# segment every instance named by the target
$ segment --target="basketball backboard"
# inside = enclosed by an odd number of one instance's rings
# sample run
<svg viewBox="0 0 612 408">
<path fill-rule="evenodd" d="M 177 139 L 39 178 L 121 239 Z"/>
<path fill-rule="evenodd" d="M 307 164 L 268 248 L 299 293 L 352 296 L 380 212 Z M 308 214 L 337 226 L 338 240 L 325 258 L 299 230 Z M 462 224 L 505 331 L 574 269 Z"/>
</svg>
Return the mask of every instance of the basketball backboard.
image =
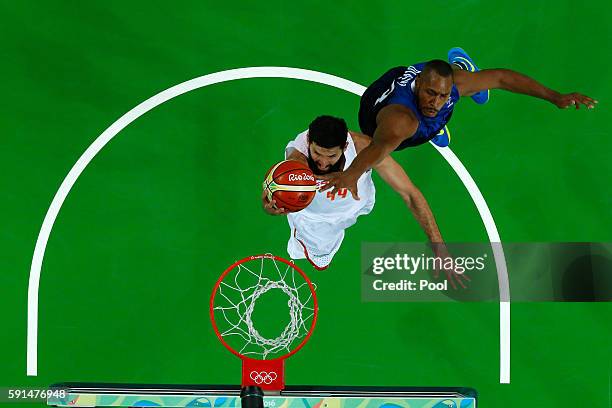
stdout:
<svg viewBox="0 0 612 408">
<path fill-rule="evenodd" d="M 433 387 L 367 387 L 287 386 L 284 390 L 274 394 L 268 393 L 264 396 L 264 407 L 269 408 L 436 408 L 475 408 L 477 403 L 477 392 L 471 388 Z M 51 386 L 51 390 L 64 391 L 59 395 L 48 399 L 48 406 L 67 407 L 195 407 L 241 408 L 240 387 L 219 386 L 120 384 L 72 383 L 62 383 Z"/>
</svg>

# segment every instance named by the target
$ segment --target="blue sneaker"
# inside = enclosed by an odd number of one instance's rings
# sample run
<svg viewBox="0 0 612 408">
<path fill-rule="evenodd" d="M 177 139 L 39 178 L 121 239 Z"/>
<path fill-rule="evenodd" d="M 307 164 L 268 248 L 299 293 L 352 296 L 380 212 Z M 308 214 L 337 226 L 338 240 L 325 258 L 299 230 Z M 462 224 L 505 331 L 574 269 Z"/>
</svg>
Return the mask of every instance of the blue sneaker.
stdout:
<svg viewBox="0 0 612 408">
<path fill-rule="evenodd" d="M 447 126 L 444 126 L 435 137 L 431 140 L 436 146 L 441 147 L 447 147 L 450 143 L 451 137 L 450 132 Z"/>
<path fill-rule="evenodd" d="M 448 51 L 448 59 L 449 63 L 456 65 L 461 68 L 469 72 L 478 72 L 479 68 L 475 64 L 469 56 L 463 49 L 458 47 L 454 47 Z M 471 96 L 472 99 L 478 104 L 485 104 L 489 99 L 489 90 L 483 90 Z"/>
</svg>

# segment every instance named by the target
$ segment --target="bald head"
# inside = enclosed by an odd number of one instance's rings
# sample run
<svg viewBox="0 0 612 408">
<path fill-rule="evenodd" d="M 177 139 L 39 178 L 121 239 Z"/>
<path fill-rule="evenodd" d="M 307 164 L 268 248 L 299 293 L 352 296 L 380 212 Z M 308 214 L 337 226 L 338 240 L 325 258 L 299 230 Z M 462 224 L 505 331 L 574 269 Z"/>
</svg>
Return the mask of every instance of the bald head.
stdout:
<svg viewBox="0 0 612 408">
<path fill-rule="evenodd" d="M 433 60 L 426 63 L 421 73 L 417 76 L 414 90 L 417 100 L 418 106 L 422 114 L 429 117 L 436 117 L 448 99 L 453 89 L 453 71 L 451 66 L 447 62 L 440 60 Z"/>
<path fill-rule="evenodd" d="M 445 61 L 441 60 L 432 60 L 427 62 L 424 67 L 421 73 L 421 77 L 425 78 L 431 76 L 429 75 L 435 74 L 441 77 L 446 78 L 450 77 L 452 82 L 453 76 L 453 70 L 450 64 Z"/>
</svg>

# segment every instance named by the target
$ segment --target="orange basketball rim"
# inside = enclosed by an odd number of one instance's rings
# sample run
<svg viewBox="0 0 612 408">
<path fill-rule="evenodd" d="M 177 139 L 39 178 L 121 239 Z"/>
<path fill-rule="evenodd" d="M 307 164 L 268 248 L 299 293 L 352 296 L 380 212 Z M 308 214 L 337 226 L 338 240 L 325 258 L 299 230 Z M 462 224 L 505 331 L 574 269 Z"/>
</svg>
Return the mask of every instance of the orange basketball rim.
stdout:
<svg viewBox="0 0 612 408">
<path fill-rule="evenodd" d="M 213 328 L 221 343 L 231 352 L 242 360 L 242 387 L 257 386 L 264 390 L 279 391 L 284 388 L 284 361 L 303 347 L 311 336 L 317 321 L 318 305 L 314 285 L 302 270 L 292 262 L 272 254 L 267 254 L 247 257 L 234 263 L 222 273 L 214 286 L 210 300 L 210 315 Z M 281 295 L 286 294 L 290 320 L 287 325 L 277 337 L 267 338 L 260 334 L 253 320 L 253 312 L 261 296 L 271 290 L 278 290 Z"/>
</svg>

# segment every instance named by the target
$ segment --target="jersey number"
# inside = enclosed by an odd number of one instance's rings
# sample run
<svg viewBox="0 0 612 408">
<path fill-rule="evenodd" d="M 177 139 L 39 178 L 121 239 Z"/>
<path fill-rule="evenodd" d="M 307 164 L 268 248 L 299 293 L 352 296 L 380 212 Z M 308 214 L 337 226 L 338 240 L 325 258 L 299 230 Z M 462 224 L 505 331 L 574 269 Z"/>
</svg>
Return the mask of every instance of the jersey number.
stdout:
<svg viewBox="0 0 612 408">
<path fill-rule="evenodd" d="M 345 188 L 340 188 L 337 193 L 332 193 L 331 191 L 327 193 L 327 198 L 331 200 L 331 201 L 335 200 L 336 196 L 343 198 L 345 198 L 348 190 Z"/>
<path fill-rule="evenodd" d="M 393 92 L 395 86 L 395 82 L 394 80 L 391 84 L 391 85 L 390 89 L 386 90 L 375 102 L 374 106 L 378 105 L 379 103 L 383 101 Z"/>
</svg>

